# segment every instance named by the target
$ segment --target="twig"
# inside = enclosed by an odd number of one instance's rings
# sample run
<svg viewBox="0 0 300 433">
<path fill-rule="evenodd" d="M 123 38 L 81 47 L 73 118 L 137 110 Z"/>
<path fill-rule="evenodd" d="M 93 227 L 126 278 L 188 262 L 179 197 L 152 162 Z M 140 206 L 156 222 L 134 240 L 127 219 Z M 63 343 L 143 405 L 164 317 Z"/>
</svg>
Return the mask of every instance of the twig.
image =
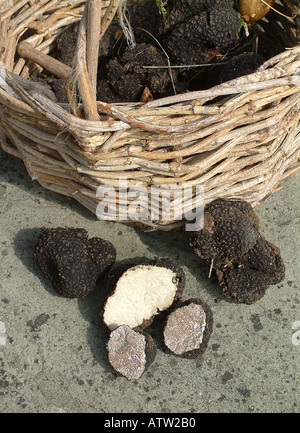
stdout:
<svg viewBox="0 0 300 433">
<path fill-rule="evenodd" d="M 72 89 L 70 100 L 74 102 L 75 84 L 78 81 L 80 95 L 82 99 L 83 104 L 86 117 L 89 120 L 99 120 L 96 103 L 89 79 L 86 62 L 86 48 L 87 26 L 87 18 L 88 10 L 87 12 L 88 3 L 87 3 L 79 26 L 77 44 L 74 59 L 75 57 L 75 66 L 73 76 L 70 81 L 70 86 L 73 86 L 73 91 Z"/>
<path fill-rule="evenodd" d="M 173 89 L 175 95 L 177 94 L 175 86 L 171 69 L 171 66 L 168 54 L 166 52 L 160 43 L 150 32 L 145 29 L 141 28 L 137 28 L 135 29 L 144 31 L 150 35 L 157 43 L 165 55 L 167 59 L 168 66 L 169 72 L 170 77 Z"/>
<path fill-rule="evenodd" d="M 280 12 L 265 1 L 263 0 L 261 0 L 264 4 L 274 11 L 280 15 L 281 15 L 287 18 L 291 18 L 291 17 L 284 14 Z"/>
<path fill-rule="evenodd" d="M 212 271 L 213 267 L 214 259 L 212 259 L 211 262 L 209 273 L 208 278 L 212 277 L 211 276 Z"/>
<path fill-rule="evenodd" d="M 87 4 L 87 25 L 86 48 L 86 55 L 87 69 L 90 80 L 91 90 L 94 98 L 96 102 L 97 73 L 98 69 L 99 38 L 100 38 L 101 9 L 101 0 L 90 0 Z"/>
<path fill-rule="evenodd" d="M 107 8 L 105 14 L 102 18 L 101 23 L 101 28 L 100 39 L 101 39 L 107 29 L 114 17 L 119 7 L 120 3 L 121 0 L 111 0 L 108 7 Z"/>
<path fill-rule="evenodd" d="M 185 68 L 189 69 L 190 68 L 201 67 L 205 67 L 223 65 L 228 63 L 226 62 L 221 62 L 219 63 L 210 63 L 204 64 L 188 65 L 184 65 L 166 66 L 141 66 L 145 69 L 176 69 Z"/>
<path fill-rule="evenodd" d="M 17 48 L 17 51 L 20 56 L 26 59 L 33 61 L 56 76 L 60 78 L 67 79 L 72 72 L 72 68 L 57 60 L 52 57 L 41 52 L 35 48 L 29 43 L 24 41 L 19 44 Z"/>
</svg>

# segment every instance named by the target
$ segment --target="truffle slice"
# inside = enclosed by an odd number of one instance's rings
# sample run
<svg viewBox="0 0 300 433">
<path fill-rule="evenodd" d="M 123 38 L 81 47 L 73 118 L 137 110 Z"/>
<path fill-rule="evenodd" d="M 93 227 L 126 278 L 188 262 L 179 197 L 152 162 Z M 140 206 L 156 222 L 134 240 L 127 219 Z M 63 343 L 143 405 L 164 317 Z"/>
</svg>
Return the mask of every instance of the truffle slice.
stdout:
<svg viewBox="0 0 300 433">
<path fill-rule="evenodd" d="M 195 297 L 184 302 L 178 307 L 171 312 L 167 319 L 164 330 L 164 340 L 167 347 L 175 354 L 181 357 L 188 358 L 198 358 L 205 350 L 213 329 L 213 317 L 210 307 L 203 301 Z"/>
<path fill-rule="evenodd" d="M 123 325 L 127 325 L 132 328 L 138 328 L 142 329 L 149 325 L 157 314 L 169 308 L 175 300 L 179 299 L 185 286 L 185 276 L 183 270 L 173 259 L 161 258 L 144 264 L 123 266 L 116 269 L 108 278 L 108 286 L 110 294 L 104 303 L 103 312 L 103 320 L 106 326 L 111 330 Z"/>
<path fill-rule="evenodd" d="M 116 260 L 116 251 L 113 245 L 108 241 L 96 237 L 89 239 L 87 230 L 80 228 L 75 229 L 69 228 L 53 228 L 44 230 L 38 239 L 34 253 L 34 259 L 37 264 L 46 278 L 49 279 L 57 293 L 61 296 L 69 298 L 80 298 L 84 297 L 94 289 L 98 278 L 106 272 Z"/>
<path fill-rule="evenodd" d="M 204 225 L 202 230 L 191 233 L 190 244 L 193 247 L 196 254 L 203 259 L 213 261 L 213 267 L 216 269 L 221 269 L 225 266 L 229 266 L 234 261 L 241 257 L 255 245 L 258 235 L 258 220 L 250 204 L 243 201 L 218 199 L 205 207 L 204 214 Z"/>
<path fill-rule="evenodd" d="M 133 330 L 126 325 L 122 325 L 111 332 L 108 344 L 107 343 L 108 359 L 113 369 L 130 380 L 135 379 L 139 379 L 145 371 L 154 360 L 156 355 L 156 346 L 151 336 L 140 331 Z"/>
<path fill-rule="evenodd" d="M 217 270 L 217 277 L 225 295 L 229 298 L 231 298 L 240 303 L 251 304 L 259 300 L 265 293 L 269 286 L 279 283 L 284 278 L 285 270 L 284 264 L 280 255 L 280 250 L 261 236 L 259 236 L 258 240 L 254 247 L 247 252 L 242 258 L 234 263 L 229 267 L 222 270 Z"/>
</svg>

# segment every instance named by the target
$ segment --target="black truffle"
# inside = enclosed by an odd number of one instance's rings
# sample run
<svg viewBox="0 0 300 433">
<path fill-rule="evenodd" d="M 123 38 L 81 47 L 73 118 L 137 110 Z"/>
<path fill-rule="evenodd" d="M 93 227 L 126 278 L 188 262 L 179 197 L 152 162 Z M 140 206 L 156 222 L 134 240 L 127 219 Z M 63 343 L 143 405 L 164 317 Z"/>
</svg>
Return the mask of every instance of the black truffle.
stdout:
<svg viewBox="0 0 300 433">
<path fill-rule="evenodd" d="M 115 371 L 124 376 L 129 380 L 135 379 L 139 379 L 143 373 L 147 370 L 150 364 L 154 361 L 156 354 L 156 347 L 152 338 L 149 334 L 136 330 L 132 330 L 128 325 L 122 325 L 112 331 L 107 345 L 108 355 L 108 360 Z"/>
<path fill-rule="evenodd" d="M 225 3 L 229 6 L 233 6 L 233 0 L 176 0 L 174 6 L 165 20 L 164 19 L 163 26 L 164 32 L 172 30 L 176 26 L 196 15 L 197 15 L 214 7 L 223 7 Z"/>
<path fill-rule="evenodd" d="M 208 53 L 213 50 L 226 50 L 236 43 L 238 37 L 237 35 L 240 23 L 237 12 L 233 8 L 228 2 L 218 2 L 209 9 L 204 12 L 194 14 L 186 20 L 176 26 L 171 32 L 168 38 L 167 47 L 173 59 L 182 64 L 197 64 L 205 61 Z"/>
<path fill-rule="evenodd" d="M 229 298 L 231 298 L 240 303 L 252 304 L 261 298 L 265 293 L 269 286 L 279 283 L 284 278 L 285 272 L 285 267 L 282 259 L 280 255 L 280 251 L 276 246 L 269 242 L 259 235 L 257 242 L 242 258 L 236 261 L 230 266 L 221 271 L 217 269 L 217 277 L 225 295 Z"/>
<path fill-rule="evenodd" d="M 127 11 L 130 24 L 134 32 L 134 36 L 137 43 L 141 43 L 145 42 L 149 43 L 153 43 L 154 40 L 152 35 L 158 36 L 160 26 L 163 19 L 159 12 L 159 10 L 154 4 L 153 0 L 132 0 L 129 2 L 127 2 Z"/>
<path fill-rule="evenodd" d="M 197 255 L 203 259 L 213 261 L 213 267 L 216 269 L 222 269 L 225 265 L 228 266 L 235 260 L 242 256 L 251 248 L 255 245 L 258 235 L 258 219 L 249 203 L 239 200 L 232 200 L 218 199 L 206 206 L 204 212 L 204 225 L 202 230 L 191 233 L 190 243 Z"/>
<path fill-rule="evenodd" d="M 84 297 L 94 289 L 98 278 L 106 272 L 116 260 L 116 251 L 113 245 L 108 241 L 95 237 L 89 239 L 87 230 L 80 228 L 53 228 L 44 230 L 38 239 L 34 253 L 34 259 L 37 264 L 46 278 L 50 280 L 54 288 L 59 295 L 69 298 L 80 298 Z"/>
<path fill-rule="evenodd" d="M 164 341 L 169 350 L 181 357 L 193 359 L 198 358 L 205 350 L 213 330 L 213 315 L 209 306 L 203 301 L 197 298 L 192 298 L 183 302 L 170 313 L 167 319 L 164 330 Z"/>
<path fill-rule="evenodd" d="M 132 48 L 127 47 L 120 59 L 113 59 L 109 61 L 106 67 L 107 71 L 107 78 L 112 90 L 116 96 L 116 100 L 127 102 L 129 101 L 136 102 L 140 101 L 145 85 L 149 88 L 154 97 L 160 97 L 169 94 L 172 88 L 172 83 L 168 69 L 152 68 L 144 68 L 150 66 L 158 67 L 167 65 L 167 59 L 161 50 L 150 44 L 142 43 Z M 100 81 L 98 91 L 99 99 L 104 99 L 100 96 L 105 93 L 101 88 L 102 83 L 105 84 L 105 82 Z"/>
<path fill-rule="evenodd" d="M 226 58 L 226 64 L 222 68 L 220 75 L 220 81 L 223 82 L 231 80 L 237 78 L 241 76 L 250 74 L 256 72 L 259 67 L 265 62 L 265 58 L 259 54 L 250 52 L 246 52 L 241 54 L 240 54 L 231 58 Z"/>
<path fill-rule="evenodd" d="M 226 296 L 238 302 L 249 304 L 255 302 L 263 296 L 270 285 L 276 284 L 284 278 L 285 268 L 278 248 L 263 237 L 259 231 L 259 221 L 250 204 L 241 200 L 230 200 L 218 199 L 206 206 L 204 210 L 204 225 L 202 230 L 191 233 L 190 244 L 198 256 L 208 261 L 213 269 L 215 269 L 219 282 Z"/>
<path fill-rule="evenodd" d="M 105 325 L 111 330 L 123 325 L 127 325 L 133 329 L 143 329 L 151 324 L 154 319 L 159 313 L 168 309 L 173 303 L 181 297 L 185 284 L 185 275 L 182 269 L 173 259 L 167 258 L 161 258 L 154 260 L 145 262 L 141 264 L 126 264 L 116 268 L 107 278 L 107 285 L 108 295 L 100 312 L 102 318 Z"/>
</svg>

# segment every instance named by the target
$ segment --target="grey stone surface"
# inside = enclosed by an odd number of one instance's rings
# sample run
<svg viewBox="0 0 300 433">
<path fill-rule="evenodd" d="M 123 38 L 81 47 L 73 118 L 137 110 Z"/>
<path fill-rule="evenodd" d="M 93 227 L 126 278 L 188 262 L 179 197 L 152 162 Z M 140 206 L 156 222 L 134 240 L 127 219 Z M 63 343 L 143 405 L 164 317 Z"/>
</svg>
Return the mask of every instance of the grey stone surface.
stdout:
<svg viewBox="0 0 300 433">
<path fill-rule="evenodd" d="M 283 181 L 284 188 L 266 199 L 256 210 L 261 220 L 261 230 L 267 239 L 280 247 L 286 266 L 286 278 L 282 283 L 270 287 L 264 297 L 253 305 L 237 304 L 225 298 L 216 282 L 208 277 L 208 269 L 201 264 L 188 245 L 187 236 L 182 230 L 169 233 L 151 232 L 113 222 L 100 222 L 87 210 L 72 200 L 47 191 L 29 178 L 21 161 L 0 151 L 0 314 L 1 330 L 0 361 L 0 412 L 123 412 L 164 413 L 187 412 L 299 412 L 299 346 L 293 326 L 300 319 L 299 296 L 300 218 L 299 173 Z M 137 381 L 130 381 L 114 372 L 108 362 L 105 345 L 107 336 L 101 324 L 98 311 L 104 296 L 103 288 L 99 282 L 96 292 L 81 300 L 69 300 L 58 297 L 47 280 L 41 275 L 33 260 L 34 245 L 43 228 L 56 226 L 85 227 L 91 236 L 104 237 L 116 246 L 118 263 L 138 257 L 170 256 L 179 261 L 186 274 L 187 283 L 183 298 L 200 297 L 210 305 L 214 315 L 214 330 L 205 353 L 200 360 L 181 359 L 172 354 L 163 346 L 161 321 L 154 324 L 148 329 L 158 345 L 157 357 L 146 373 Z"/>
</svg>

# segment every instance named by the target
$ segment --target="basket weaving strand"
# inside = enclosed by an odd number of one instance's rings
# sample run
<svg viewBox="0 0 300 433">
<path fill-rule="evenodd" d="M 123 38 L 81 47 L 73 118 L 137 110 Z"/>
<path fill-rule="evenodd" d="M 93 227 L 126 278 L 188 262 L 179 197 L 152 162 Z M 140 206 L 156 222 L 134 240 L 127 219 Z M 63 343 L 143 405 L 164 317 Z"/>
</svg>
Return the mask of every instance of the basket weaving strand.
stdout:
<svg viewBox="0 0 300 433">
<path fill-rule="evenodd" d="M 204 205 L 219 197 L 245 199 L 255 206 L 267 196 L 281 187 L 281 181 L 298 170 L 300 165 L 300 47 L 298 40 L 297 17 L 288 18 L 271 11 L 262 21 L 262 29 L 276 29 L 276 37 L 284 41 L 287 50 L 268 60 L 255 72 L 218 85 L 209 89 L 179 94 L 143 103 L 108 103 L 96 100 L 97 60 L 98 45 L 112 20 L 124 4 L 120 1 L 77 1 L 20 0 L 11 2 L 11 7 L 0 13 L 0 142 L 3 150 L 22 159 L 30 176 L 48 189 L 73 198 L 95 214 L 100 199 L 96 193 L 99 186 L 110 186 L 116 190 L 117 206 L 131 208 L 120 189 L 120 179 L 126 179 L 128 187 L 138 190 L 141 186 L 150 193 L 151 186 L 175 186 L 204 187 Z M 80 21 L 74 68 L 63 64 L 57 73 L 68 77 L 71 84 L 67 91 L 69 103 L 60 103 L 49 87 L 33 79 L 43 70 L 41 64 L 20 55 L 29 43 L 33 54 L 37 52 L 47 60 L 62 33 L 68 26 Z M 154 221 L 149 218 L 142 223 L 165 231 L 180 226 L 185 222 L 176 220 L 174 211 L 167 220 L 161 217 L 162 209 L 160 204 L 157 209 L 159 217 Z M 290 16 L 292 12 L 283 0 L 274 2 L 277 9 Z"/>
</svg>

